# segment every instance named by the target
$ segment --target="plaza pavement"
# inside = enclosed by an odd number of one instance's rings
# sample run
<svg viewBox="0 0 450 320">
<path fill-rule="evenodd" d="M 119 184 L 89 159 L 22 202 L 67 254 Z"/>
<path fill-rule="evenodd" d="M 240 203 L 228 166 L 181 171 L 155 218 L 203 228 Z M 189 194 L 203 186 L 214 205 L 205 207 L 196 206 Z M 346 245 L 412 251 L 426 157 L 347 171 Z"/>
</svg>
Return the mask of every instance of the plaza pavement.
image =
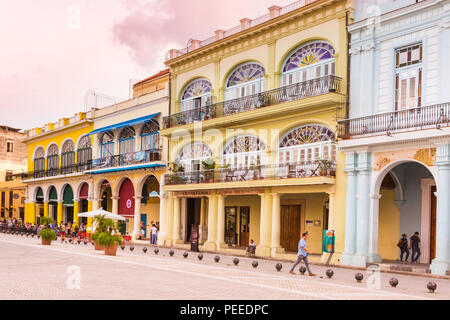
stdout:
<svg viewBox="0 0 450 320">
<path fill-rule="evenodd" d="M 131 299 L 154 299 L 254 300 L 278 299 L 285 300 L 342 300 L 354 299 L 375 300 L 450 299 L 450 280 L 384 273 L 379 273 L 379 289 L 369 288 L 367 282 L 376 284 L 377 280 L 371 273 L 363 272 L 365 278 L 362 283 L 357 283 L 354 278 L 355 270 L 333 267 L 334 273 L 333 279 L 328 279 L 325 274 L 327 267 L 312 265 L 313 272 L 317 273 L 316 277 L 301 276 L 296 269 L 296 275 L 289 274 L 290 263 L 282 262 L 283 267 L 280 273 L 275 268 L 277 261 L 239 257 L 240 261 L 237 267 L 232 262 L 234 257 L 222 255 L 219 263 L 215 263 L 213 258 L 216 254 L 203 253 L 204 257 L 202 261 L 198 260 L 197 253 L 189 252 L 188 258 L 182 257 L 184 250 L 175 250 L 175 255 L 170 258 L 168 248 L 160 248 L 159 254 L 155 255 L 153 246 L 148 246 L 148 252 L 144 253 L 141 246 L 136 246 L 134 251 L 118 249 L 117 257 L 108 257 L 101 251 L 95 251 L 91 244 L 74 244 L 55 242 L 49 247 L 40 245 L 40 239 L 0 233 L 0 265 L 3 275 L 0 290 L 0 299 L 62 299 L 66 300 Z M 425 285 L 430 281 L 436 282 L 438 287 L 435 293 L 429 293 Z M 394 276 L 400 281 L 397 288 L 390 287 L 389 279 Z M 79 288 L 73 274 L 70 274 L 71 270 L 79 270 L 80 277 Z M 258 261 L 258 267 L 253 269 L 251 262 Z"/>
</svg>

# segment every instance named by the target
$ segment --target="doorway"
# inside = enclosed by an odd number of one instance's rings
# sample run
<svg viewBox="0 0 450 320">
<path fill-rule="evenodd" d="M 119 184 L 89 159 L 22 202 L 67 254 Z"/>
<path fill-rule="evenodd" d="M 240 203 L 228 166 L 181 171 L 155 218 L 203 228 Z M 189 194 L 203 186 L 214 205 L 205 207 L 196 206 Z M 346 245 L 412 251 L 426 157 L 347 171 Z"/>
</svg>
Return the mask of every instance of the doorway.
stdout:
<svg viewBox="0 0 450 320">
<path fill-rule="evenodd" d="M 193 226 L 197 228 L 200 224 L 201 206 L 201 198 L 191 198 L 187 199 L 187 204 L 186 225 L 186 242 L 191 242 L 192 228 Z"/>
<path fill-rule="evenodd" d="M 239 245 L 242 247 L 247 247 L 249 243 L 249 235 L 250 229 L 249 231 L 250 223 L 250 207 L 240 207 L 240 222 Z"/>
<path fill-rule="evenodd" d="M 430 261 L 436 258 L 436 214 L 437 202 L 437 198 L 435 194 L 437 190 L 436 186 L 432 186 L 431 189 L 431 215 L 430 236 Z"/>
<path fill-rule="evenodd" d="M 74 211 L 74 207 L 72 206 L 65 206 L 66 219 L 65 220 L 66 223 L 69 222 L 73 223 Z"/>
<path fill-rule="evenodd" d="M 141 222 L 144 227 L 144 239 L 148 238 L 147 237 L 147 214 L 141 214 Z"/>
<path fill-rule="evenodd" d="M 281 237 L 280 242 L 282 247 L 287 251 L 297 251 L 298 247 L 298 243 L 300 236 L 302 232 L 301 227 L 301 205 L 281 205 L 281 222 L 280 220 Z"/>
</svg>

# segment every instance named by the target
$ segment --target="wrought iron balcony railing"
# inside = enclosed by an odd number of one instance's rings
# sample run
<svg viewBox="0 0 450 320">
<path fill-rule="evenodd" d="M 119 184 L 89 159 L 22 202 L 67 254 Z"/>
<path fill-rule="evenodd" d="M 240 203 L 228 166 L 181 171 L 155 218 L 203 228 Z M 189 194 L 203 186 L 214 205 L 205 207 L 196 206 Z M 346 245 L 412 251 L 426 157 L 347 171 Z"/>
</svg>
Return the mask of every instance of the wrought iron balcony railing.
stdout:
<svg viewBox="0 0 450 320">
<path fill-rule="evenodd" d="M 341 78 L 331 75 L 298 83 L 282 87 L 256 94 L 240 98 L 215 103 L 210 105 L 189 110 L 164 117 L 163 121 L 165 129 L 180 126 L 198 121 L 202 121 L 226 116 L 265 107 L 306 98 L 332 92 L 341 92 Z"/>
<path fill-rule="evenodd" d="M 94 159 L 92 164 L 93 169 L 127 166 L 136 164 L 147 163 L 155 161 L 161 161 L 161 149 L 153 149 L 149 150 L 137 152 L 118 155 L 110 156 L 102 158 Z"/>
<path fill-rule="evenodd" d="M 315 162 L 307 162 L 305 163 L 295 163 L 283 164 L 275 166 L 258 166 L 247 168 L 223 168 L 214 170 L 170 173 L 164 175 L 164 181 L 165 185 L 173 185 L 196 184 L 206 183 L 229 182 L 264 180 L 313 177 L 324 176 L 333 177 L 336 173 L 336 162 L 329 162 L 328 166 L 324 168 L 322 164 Z"/>
<path fill-rule="evenodd" d="M 343 139 L 348 139 L 354 137 L 370 135 L 383 134 L 389 135 L 393 133 L 426 129 L 446 127 L 450 126 L 450 103 L 445 103 L 434 105 L 421 107 L 398 111 L 379 114 L 365 117 L 343 120 L 339 121 L 338 128 L 338 136 Z"/>
<path fill-rule="evenodd" d="M 65 175 L 79 172 L 83 172 L 92 168 L 92 161 L 89 161 L 85 163 L 79 163 L 57 168 L 51 168 L 46 170 L 42 170 L 26 172 L 20 174 L 22 180 L 33 179 L 52 177 L 60 175 Z"/>
</svg>

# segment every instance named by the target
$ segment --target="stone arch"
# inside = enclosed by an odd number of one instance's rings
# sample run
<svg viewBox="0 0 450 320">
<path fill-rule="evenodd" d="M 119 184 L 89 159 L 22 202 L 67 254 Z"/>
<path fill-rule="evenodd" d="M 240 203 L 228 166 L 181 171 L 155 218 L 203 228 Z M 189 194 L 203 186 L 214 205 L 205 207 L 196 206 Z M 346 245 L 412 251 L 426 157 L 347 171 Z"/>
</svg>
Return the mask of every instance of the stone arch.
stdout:
<svg viewBox="0 0 450 320">
<path fill-rule="evenodd" d="M 144 175 L 141 177 L 139 179 L 136 186 L 135 191 L 135 196 L 137 197 L 142 196 L 142 190 L 145 183 L 149 178 L 153 177 L 157 180 L 159 185 L 161 185 L 161 179 L 156 175 L 152 173 L 150 174 Z"/>
</svg>

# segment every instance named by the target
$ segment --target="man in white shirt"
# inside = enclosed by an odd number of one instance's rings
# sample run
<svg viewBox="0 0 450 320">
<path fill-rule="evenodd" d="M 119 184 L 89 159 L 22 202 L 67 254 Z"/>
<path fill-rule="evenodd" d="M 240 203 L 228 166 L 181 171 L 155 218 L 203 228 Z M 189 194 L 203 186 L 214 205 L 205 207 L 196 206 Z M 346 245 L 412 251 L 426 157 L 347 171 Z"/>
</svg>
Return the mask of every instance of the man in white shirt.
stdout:
<svg viewBox="0 0 450 320">
<path fill-rule="evenodd" d="M 157 236 L 157 229 L 155 225 L 156 224 L 153 224 L 151 230 L 151 244 L 156 244 Z"/>
</svg>

